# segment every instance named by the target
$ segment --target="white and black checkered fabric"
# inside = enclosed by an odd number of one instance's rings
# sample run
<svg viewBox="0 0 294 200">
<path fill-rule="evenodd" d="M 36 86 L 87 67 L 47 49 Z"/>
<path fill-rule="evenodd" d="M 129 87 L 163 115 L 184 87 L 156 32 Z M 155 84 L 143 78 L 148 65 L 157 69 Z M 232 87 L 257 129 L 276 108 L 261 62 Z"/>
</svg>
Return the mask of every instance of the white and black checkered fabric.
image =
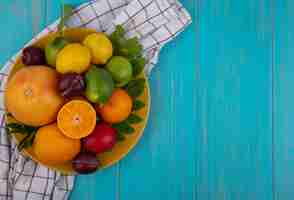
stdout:
<svg viewBox="0 0 294 200">
<path fill-rule="evenodd" d="M 137 36 L 144 48 L 144 55 L 148 61 L 144 71 L 148 74 L 157 62 L 159 53 L 161 47 L 180 33 L 191 23 L 191 19 L 188 13 L 177 0 L 96 0 L 83 4 L 75 9 L 73 16 L 69 19 L 66 25 L 68 27 L 84 27 L 93 28 L 99 31 L 110 33 L 114 30 L 115 25 L 120 24 L 125 28 L 128 37 Z M 18 152 L 14 141 L 9 138 L 5 132 L 4 126 L 5 126 L 3 93 L 5 89 L 5 84 L 10 70 L 17 57 L 21 54 L 20 50 L 16 55 L 9 60 L 0 72 L 0 126 L 1 130 L 0 141 L 0 200 L 64 200 L 68 198 L 69 194 L 73 187 L 74 180 L 74 176 L 65 176 L 60 174 L 34 162 L 24 155 Z M 33 43 L 39 38 L 57 29 L 58 20 L 45 29 L 27 44 L 27 46 Z"/>
</svg>

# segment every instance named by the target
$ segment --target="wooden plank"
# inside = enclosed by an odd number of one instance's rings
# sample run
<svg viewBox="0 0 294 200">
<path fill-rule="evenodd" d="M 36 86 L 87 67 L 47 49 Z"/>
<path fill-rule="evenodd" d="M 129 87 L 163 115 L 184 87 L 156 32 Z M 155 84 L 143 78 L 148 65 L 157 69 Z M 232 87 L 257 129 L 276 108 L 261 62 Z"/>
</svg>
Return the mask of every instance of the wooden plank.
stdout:
<svg viewBox="0 0 294 200">
<path fill-rule="evenodd" d="M 47 1 L 31 0 L 32 19 L 32 27 L 33 35 L 35 35 L 42 31 L 45 28 L 46 24 L 46 9 Z"/>
<path fill-rule="evenodd" d="M 294 96 L 293 92 L 294 76 L 294 58 L 293 54 L 294 50 L 294 34 L 293 19 L 294 15 L 293 11 L 294 7 L 294 2 L 290 0 L 285 0 L 283 1 L 275 1 L 275 22 L 274 26 L 275 30 L 274 35 L 274 77 L 274 139 L 275 143 L 274 150 L 275 171 L 274 169 L 275 181 L 275 199 L 279 199 L 288 200 L 293 199 L 294 191 L 293 192 L 294 178 L 293 172 L 294 166 L 294 136 L 293 132 L 294 128 L 294 124 L 292 120 L 294 116 Z"/>
<path fill-rule="evenodd" d="M 197 164 L 197 177 L 200 182 L 197 186 L 197 199 L 216 200 L 246 200 L 250 199 L 269 200 L 273 198 L 272 193 L 272 102 L 271 71 L 272 25 L 271 1 L 241 0 L 243 1 L 227 0 L 220 1 L 206 0 L 200 2 L 199 15 L 200 24 L 198 37 L 200 42 L 196 44 L 200 52 L 197 62 L 199 66 L 199 80 L 196 85 L 198 89 L 198 99 L 199 109 L 197 117 L 200 121 L 199 123 L 197 151 L 199 160 Z"/>
<path fill-rule="evenodd" d="M 19 1 L 5 1 L 0 3 L 0 17 L 1 29 L 0 36 L 2 40 L 0 47 L 1 54 L 0 57 L 0 63 L 2 67 L 11 56 L 12 56 L 21 48 L 22 48 L 25 43 L 31 39 L 34 34 L 34 30 L 33 26 L 34 20 L 33 7 L 36 9 L 42 10 L 42 3 L 33 6 L 32 2 L 32 1 L 21 0 Z M 41 13 L 39 13 L 38 22 L 34 27 L 38 26 L 38 23 L 42 23 L 42 18 Z"/>
<path fill-rule="evenodd" d="M 197 179 L 195 169 L 196 158 L 195 156 L 197 132 L 195 132 L 196 104 L 196 88 L 197 84 L 196 80 L 195 55 L 196 50 L 195 47 L 196 1 L 192 0 L 181 1 L 193 16 L 193 24 L 182 34 L 163 49 L 160 55 L 160 61 L 151 73 L 150 80 L 152 101 L 151 111 L 148 125 L 143 137 L 136 147 L 120 164 L 120 199 L 127 200 L 133 200 L 137 199 L 146 200 L 152 199 L 157 200 L 161 199 L 178 200 L 195 199 L 196 195 L 195 186 Z"/>
</svg>

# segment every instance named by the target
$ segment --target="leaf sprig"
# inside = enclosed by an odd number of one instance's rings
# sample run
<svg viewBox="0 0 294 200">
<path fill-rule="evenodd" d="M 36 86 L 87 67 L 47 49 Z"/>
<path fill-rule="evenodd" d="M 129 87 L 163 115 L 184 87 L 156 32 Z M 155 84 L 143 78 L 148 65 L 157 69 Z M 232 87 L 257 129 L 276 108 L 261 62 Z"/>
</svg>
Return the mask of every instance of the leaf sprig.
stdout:
<svg viewBox="0 0 294 200">
<path fill-rule="evenodd" d="M 132 107 L 133 111 L 137 111 L 141 109 L 145 106 L 145 103 L 140 100 L 137 100 L 137 99 L 133 101 L 133 109 Z"/>
<path fill-rule="evenodd" d="M 135 130 L 132 126 L 132 125 L 137 124 L 143 121 L 143 120 L 139 115 L 135 114 L 135 112 L 141 109 L 145 106 L 145 103 L 140 100 L 136 99 L 143 93 L 145 86 L 145 80 L 144 78 L 140 78 L 130 81 L 124 88 L 131 97 L 132 97 L 133 101 L 133 106 L 132 111 L 133 111 L 128 118 L 124 121 L 120 123 L 111 125 L 117 130 L 118 136 L 118 140 L 124 140 L 125 138 L 125 134 L 132 134 Z"/>
<path fill-rule="evenodd" d="M 140 79 L 136 79 L 131 81 L 126 85 L 125 89 L 130 96 L 135 100 L 137 98 L 143 93 L 145 86 L 145 79 L 143 78 L 138 78 Z"/>
<path fill-rule="evenodd" d="M 60 21 L 58 25 L 58 30 L 59 34 L 63 36 L 64 34 L 64 30 L 65 22 L 70 18 L 73 13 L 73 7 L 69 4 L 64 4 L 62 5 L 61 16 Z"/>
<path fill-rule="evenodd" d="M 120 123 L 111 125 L 117 130 L 118 140 L 124 140 L 127 135 L 131 134 L 136 130 L 131 126 L 139 123 L 144 120 L 138 115 L 135 113 L 144 107 L 145 103 L 138 99 L 139 95 L 140 97 L 144 91 L 145 85 L 145 78 L 137 78 L 142 72 L 146 63 L 146 61 L 142 54 L 143 47 L 140 43 L 137 37 L 129 38 L 125 38 L 125 30 L 121 25 L 117 25 L 114 32 L 109 37 L 112 43 L 114 51 L 114 56 L 122 56 L 128 59 L 132 65 L 133 69 L 133 76 L 135 79 L 130 81 L 124 88 L 127 92 L 133 99 L 133 105 L 132 112 L 128 118 L 124 121 Z"/>
<path fill-rule="evenodd" d="M 142 54 L 143 47 L 140 43 L 137 37 L 129 38 L 129 39 L 125 37 L 125 32 L 124 28 L 120 25 L 117 25 L 115 30 L 109 37 L 113 45 L 114 51 L 114 55 L 117 56 L 122 56 L 128 58 L 128 59 L 131 63 L 133 68 L 133 76 L 136 77 L 142 72 L 146 63 L 146 61 Z"/>
<path fill-rule="evenodd" d="M 114 124 L 112 126 L 117 132 L 117 137 L 119 141 L 121 141 L 125 139 L 125 135 L 127 135 L 132 134 L 135 130 L 131 125 L 137 124 L 143 121 L 143 119 L 139 116 L 133 113 L 126 119 L 126 120 L 120 123 Z"/>
<path fill-rule="evenodd" d="M 28 126 L 23 124 L 15 123 L 10 123 L 6 125 L 6 132 L 11 135 L 12 134 L 20 134 L 25 135 L 23 139 L 22 139 L 18 145 L 18 147 L 19 151 L 23 151 L 22 150 L 31 146 L 32 146 L 36 133 L 38 129 L 37 127 Z"/>
</svg>

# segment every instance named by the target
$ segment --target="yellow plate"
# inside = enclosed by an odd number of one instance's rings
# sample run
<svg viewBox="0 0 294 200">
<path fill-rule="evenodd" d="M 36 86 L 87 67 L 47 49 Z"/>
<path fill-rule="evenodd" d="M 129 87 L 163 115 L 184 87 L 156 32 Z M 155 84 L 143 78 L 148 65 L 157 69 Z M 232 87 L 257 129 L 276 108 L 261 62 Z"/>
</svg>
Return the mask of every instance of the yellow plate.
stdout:
<svg viewBox="0 0 294 200">
<path fill-rule="evenodd" d="M 124 157 L 136 144 L 142 135 L 148 119 L 150 104 L 150 96 L 148 80 L 146 79 L 145 75 L 142 74 L 146 81 L 146 86 L 143 94 L 139 99 L 147 105 L 145 107 L 135 113 L 137 114 L 145 120 L 139 124 L 132 126 L 135 128 L 135 132 L 132 134 L 127 136 L 125 140 L 117 143 L 110 153 L 108 152 L 98 155 L 98 158 L 101 164 L 101 169 L 106 168 L 114 164 Z M 35 161 L 40 163 L 49 168 L 66 174 L 70 174 L 74 173 L 72 168 L 71 163 L 66 163 L 58 165 L 50 165 L 44 164 L 37 159 L 31 147 L 27 149 L 23 150 L 24 154 L 30 157 Z M 95 32 L 95 30 L 86 29 L 82 28 L 73 28 L 65 30 L 65 37 L 70 38 L 71 41 L 81 42 L 88 34 Z M 39 47 L 44 48 L 48 42 L 53 40 L 57 36 L 56 33 L 51 33 L 46 36 L 38 40 L 34 45 Z M 16 64 L 14 65 L 10 75 L 11 76 L 19 69 L 24 66 L 18 57 Z M 19 134 L 15 134 L 15 139 L 18 144 L 24 136 Z M 6 121 L 10 122 L 14 120 L 10 118 Z"/>
</svg>

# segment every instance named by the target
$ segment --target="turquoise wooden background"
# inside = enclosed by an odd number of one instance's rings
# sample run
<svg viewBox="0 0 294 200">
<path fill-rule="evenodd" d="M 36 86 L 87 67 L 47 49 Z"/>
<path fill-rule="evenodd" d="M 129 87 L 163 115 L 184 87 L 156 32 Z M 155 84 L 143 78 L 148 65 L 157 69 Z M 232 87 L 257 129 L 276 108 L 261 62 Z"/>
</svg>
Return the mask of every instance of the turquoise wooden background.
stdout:
<svg viewBox="0 0 294 200">
<path fill-rule="evenodd" d="M 96 199 L 119 200 L 157 200 L 161 199 L 178 200 L 292 200 L 294 193 L 294 121 L 294 94 L 293 90 L 294 80 L 294 0 L 182 0 L 183 5 L 190 11 L 194 23 L 182 34 L 162 50 L 159 63 L 154 70 L 150 78 L 152 97 L 152 106 L 149 124 L 142 139 L 133 151 L 117 165 L 92 175 L 78 177 L 71 200 L 92 200 Z M 0 64 L 2 64 L 31 38 L 59 16 L 60 0 L 1 0 L 0 5 L 1 42 L 0 49 Z M 79 4 L 87 0 L 68 0 L 64 2 Z"/>
</svg>

